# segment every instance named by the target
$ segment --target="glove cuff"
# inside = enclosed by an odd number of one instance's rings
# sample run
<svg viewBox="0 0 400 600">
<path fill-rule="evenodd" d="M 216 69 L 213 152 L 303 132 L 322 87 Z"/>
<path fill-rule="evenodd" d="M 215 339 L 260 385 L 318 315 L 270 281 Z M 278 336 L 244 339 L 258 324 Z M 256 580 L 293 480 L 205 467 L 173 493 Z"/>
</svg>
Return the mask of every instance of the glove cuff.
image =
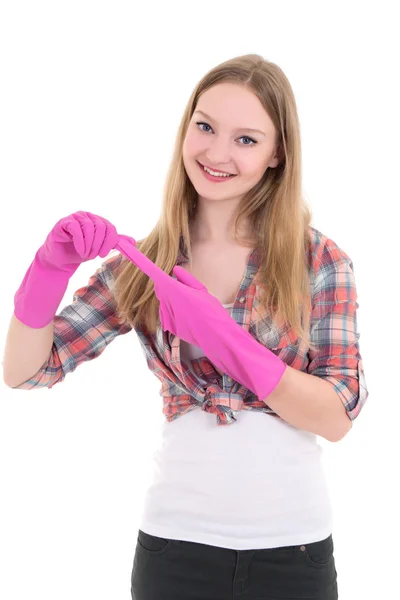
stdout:
<svg viewBox="0 0 400 600">
<path fill-rule="evenodd" d="M 42 328 L 51 323 L 67 288 L 72 273 L 54 268 L 55 269 L 48 268 L 43 266 L 37 253 L 26 273 L 20 286 L 14 296 L 14 313 L 18 320 L 30 327 L 35 328 Z"/>
</svg>

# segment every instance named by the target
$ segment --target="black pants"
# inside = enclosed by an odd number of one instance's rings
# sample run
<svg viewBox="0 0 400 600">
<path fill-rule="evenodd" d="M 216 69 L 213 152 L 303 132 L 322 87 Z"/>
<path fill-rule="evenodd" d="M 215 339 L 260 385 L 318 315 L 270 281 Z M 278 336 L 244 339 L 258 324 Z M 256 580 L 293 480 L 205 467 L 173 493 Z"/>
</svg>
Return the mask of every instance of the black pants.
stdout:
<svg viewBox="0 0 400 600">
<path fill-rule="evenodd" d="M 332 534 L 324 540 L 308 544 L 268 549 L 246 550 L 235 550 L 198 543 L 162 538 L 145 533 L 139 529 L 134 558 L 131 580 L 131 592 L 133 600 L 298 600 L 338 600 L 337 575 L 333 553 L 334 549 Z"/>
</svg>

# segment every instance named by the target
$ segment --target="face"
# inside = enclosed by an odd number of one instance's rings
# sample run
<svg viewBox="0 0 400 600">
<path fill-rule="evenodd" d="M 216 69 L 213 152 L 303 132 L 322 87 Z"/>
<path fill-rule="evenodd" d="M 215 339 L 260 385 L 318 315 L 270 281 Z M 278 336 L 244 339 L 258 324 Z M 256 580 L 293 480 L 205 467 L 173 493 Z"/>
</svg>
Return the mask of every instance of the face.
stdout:
<svg viewBox="0 0 400 600">
<path fill-rule="evenodd" d="M 242 86 L 230 83 L 224 83 L 213 86 L 200 97 L 190 122 L 183 146 L 183 161 L 187 173 L 200 198 L 213 199 L 239 199 L 260 180 L 267 168 L 275 168 L 279 163 L 275 146 L 275 128 L 268 114 L 255 94 Z M 234 174 L 229 178 L 218 178 L 215 182 L 206 177 L 200 164 L 209 167 L 214 171 Z"/>
</svg>

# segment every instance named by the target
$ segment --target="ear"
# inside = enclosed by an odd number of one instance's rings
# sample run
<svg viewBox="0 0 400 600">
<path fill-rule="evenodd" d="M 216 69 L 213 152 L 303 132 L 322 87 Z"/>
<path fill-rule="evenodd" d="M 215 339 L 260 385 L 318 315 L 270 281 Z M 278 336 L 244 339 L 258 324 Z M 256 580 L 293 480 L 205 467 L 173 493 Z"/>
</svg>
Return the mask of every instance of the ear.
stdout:
<svg viewBox="0 0 400 600">
<path fill-rule="evenodd" d="M 174 276 L 175 275 L 178 281 L 192 288 L 207 291 L 207 288 L 191 274 L 181 267 L 176 265 L 173 269 Z"/>
</svg>

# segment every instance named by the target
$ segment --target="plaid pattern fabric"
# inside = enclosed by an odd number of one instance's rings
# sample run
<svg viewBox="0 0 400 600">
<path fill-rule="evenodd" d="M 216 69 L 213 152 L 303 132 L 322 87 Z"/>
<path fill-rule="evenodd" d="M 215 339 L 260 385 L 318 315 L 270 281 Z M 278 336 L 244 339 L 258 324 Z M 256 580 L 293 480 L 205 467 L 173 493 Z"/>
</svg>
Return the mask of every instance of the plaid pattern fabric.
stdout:
<svg viewBox="0 0 400 600">
<path fill-rule="evenodd" d="M 254 280 L 260 260 L 260 250 L 254 249 L 249 256 L 246 271 L 230 314 L 238 324 L 246 329 L 261 343 L 277 355 L 291 367 L 323 378 L 331 384 L 342 401 L 350 419 L 355 420 L 367 400 L 368 394 L 359 346 L 356 311 L 359 307 L 352 261 L 346 253 L 314 227 L 309 227 L 311 248 L 308 255 L 311 291 L 313 300 L 310 328 L 311 339 L 318 349 L 312 352 L 286 324 L 275 325 L 258 300 L 259 287 Z M 163 331 L 159 325 L 155 334 L 151 334 L 143 327 L 135 328 L 149 367 L 161 383 L 160 395 L 163 399 L 163 413 L 169 422 L 198 407 L 216 415 L 217 426 L 235 423 L 239 410 L 255 410 L 280 418 L 272 409 L 249 390 L 223 373 L 219 373 L 206 356 L 192 360 L 191 368 L 180 358 L 180 339 L 171 333 Z M 91 276 L 87 285 L 80 288 L 73 294 L 73 302 L 62 309 L 54 319 L 54 340 L 50 356 L 35 375 L 14 389 L 51 388 L 82 363 L 98 357 L 117 336 L 128 333 L 133 328 L 116 317 L 112 286 L 117 269 L 125 258 L 121 253 L 105 260 L 97 271 Z M 176 264 L 186 263 L 188 259 L 182 240 Z"/>
</svg>

